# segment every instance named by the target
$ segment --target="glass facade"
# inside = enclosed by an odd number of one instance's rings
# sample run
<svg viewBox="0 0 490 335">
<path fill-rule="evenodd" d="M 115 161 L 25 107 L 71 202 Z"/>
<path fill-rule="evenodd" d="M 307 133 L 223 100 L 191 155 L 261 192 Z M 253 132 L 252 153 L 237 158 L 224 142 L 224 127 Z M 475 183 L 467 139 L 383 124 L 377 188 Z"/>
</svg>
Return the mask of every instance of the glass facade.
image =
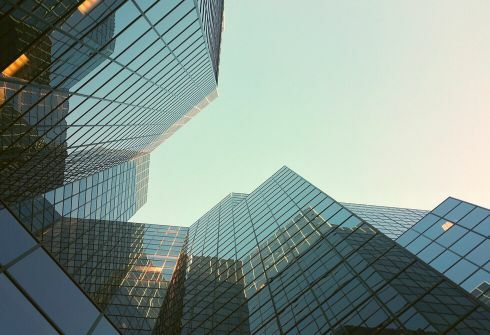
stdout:
<svg viewBox="0 0 490 335">
<path fill-rule="evenodd" d="M 223 0 L 112 0 L 46 0 L 7 0 L 0 3 L 0 41 L 4 48 L 0 54 L 0 287 L 0 333 L 17 334 L 113 334 L 150 334 L 161 311 L 163 302 L 187 233 L 187 228 L 133 223 L 127 222 L 146 201 L 148 186 L 149 152 L 202 111 L 217 95 L 217 89 L 223 8 Z M 27 317 L 28 322 L 22 322 L 21 316 Z"/>
<path fill-rule="evenodd" d="M 11 210 L 28 229 L 41 240 L 47 238 L 51 227 L 58 221 L 69 220 L 73 218 L 112 221 L 128 221 L 146 201 L 148 188 L 149 162 L 149 155 L 145 155 L 95 174 L 64 185 L 56 189 L 34 197 L 7 204 Z"/>
<path fill-rule="evenodd" d="M 69 333 L 91 334 L 89 330 L 95 319 L 75 321 L 77 314 L 66 314 L 58 304 L 62 304 L 74 309 L 81 308 L 89 302 L 99 308 L 98 313 L 103 313 L 105 327 L 115 328 L 123 334 L 151 334 L 160 311 L 180 253 L 184 244 L 188 229 L 184 227 L 145 224 L 126 222 L 58 217 L 56 221 L 36 236 L 31 236 L 7 210 L 3 208 L 1 220 L 3 229 L 0 244 L 2 258 L 0 264 L 6 267 L 5 275 L 26 277 L 26 285 L 32 285 L 36 290 L 48 292 L 32 297 L 35 304 L 39 303 L 37 299 L 45 299 L 47 304 L 54 304 L 51 318 L 58 318 L 59 325 L 55 322 L 54 330 Z M 56 294 L 56 287 L 49 286 L 47 282 L 58 278 L 52 277 L 44 263 L 48 262 L 72 284 L 58 287 L 69 302 L 61 299 L 59 303 L 49 294 Z M 73 282 L 84 296 L 83 299 L 74 295 Z M 31 262 L 21 261 L 26 255 L 33 253 Z M 13 264 L 17 257 L 24 266 L 20 267 Z M 2 304 L 1 308 L 9 309 L 8 305 Z M 54 322 L 48 317 L 48 326 Z M 12 287 L 7 282 L 5 290 Z M 77 326 L 81 330 L 77 332 L 73 331 Z M 63 328 L 63 322 L 69 328 Z"/>
<path fill-rule="evenodd" d="M 490 296 L 489 284 L 490 280 L 490 210 L 453 198 L 448 198 L 402 235 L 395 241 L 456 283 L 488 304 Z"/>
<path fill-rule="evenodd" d="M 70 221 L 63 221 L 53 227 L 52 238 L 43 240 L 43 245 L 102 310 L 123 334 L 151 334 L 162 304 L 187 232 L 187 228 L 161 225 L 154 225 L 125 222 L 86 220 L 75 219 Z"/>
<path fill-rule="evenodd" d="M 7 0 L 0 3 L 0 43 L 8 48 L 0 54 L 0 181 L 2 201 L 13 202 L 32 197 L 121 164 L 148 152 L 171 135 L 204 108 L 216 96 L 223 1 L 166 0 L 134 1 L 125 0 L 95 1 L 50 0 L 41 2 L 33 0 L 14 1 Z"/>
<path fill-rule="evenodd" d="M 231 194 L 214 207 L 189 228 L 188 240 L 184 247 L 157 323 L 155 334 L 400 334 L 437 334 L 441 333 L 462 334 L 488 334 L 490 327 L 490 311 L 484 304 L 436 271 L 362 219 L 290 170 L 285 166 L 249 195 Z"/>
<path fill-rule="evenodd" d="M 488 263 L 483 240 L 477 244 L 456 246 L 470 233 L 486 234 L 489 210 L 450 198 L 424 217 L 425 211 L 339 203 L 286 167 L 282 168 L 250 194 L 231 193 L 188 228 L 127 222 L 112 218 L 111 209 L 117 208 L 117 201 L 107 200 L 120 191 L 109 192 L 112 180 L 131 181 L 135 185 L 131 192 L 146 188 L 148 160 L 144 155 L 128 170 L 112 168 L 93 177 L 69 184 L 32 201 L 11 207 L 20 211 L 1 210 L 0 258 L 1 330 L 13 333 L 32 332 L 52 334 L 273 334 L 489 334 L 488 279 L 480 280 L 477 275 Z M 420 237 L 430 230 L 429 219 L 445 234 L 460 226 L 468 230 L 465 234 L 432 240 L 442 245 L 450 240 L 447 250 L 456 253 L 463 247 L 470 248 L 459 260 L 446 264 L 450 270 L 462 260 L 482 265 L 458 281 L 447 271 L 426 260 L 413 247 L 418 238 L 407 242 L 412 230 Z M 95 203 L 94 209 L 80 215 L 80 206 L 64 210 L 65 203 L 73 204 L 73 197 L 89 190 L 102 193 L 94 198 L 84 198 L 90 208 Z M 393 238 L 400 230 L 409 229 L 394 242 Z M 475 277 L 479 280 L 471 287 L 464 284 Z M 22 322 L 18 315 L 27 315 L 31 323 Z M 134 198 L 131 206 L 125 208 L 130 212 L 137 202 Z M 39 211 L 26 210 L 35 203 Z M 390 221 L 398 222 L 399 226 L 390 227 Z M 471 256 L 477 249 L 480 257 Z"/>
<path fill-rule="evenodd" d="M 10 213 L 7 209 L 0 206 L 0 332 L 6 334 L 119 334 L 116 329 L 102 312 L 86 295 L 79 285 L 73 282 L 68 275 L 49 254 Z"/>
<path fill-rule="evenodd" d="M 426 215 L 429 211 L 424 210 L 379 206 L 348 203 L 340 203 L 346 208 L 376 228 L 384 234 L 392 239 L 396 239 Z"/>
</svg>

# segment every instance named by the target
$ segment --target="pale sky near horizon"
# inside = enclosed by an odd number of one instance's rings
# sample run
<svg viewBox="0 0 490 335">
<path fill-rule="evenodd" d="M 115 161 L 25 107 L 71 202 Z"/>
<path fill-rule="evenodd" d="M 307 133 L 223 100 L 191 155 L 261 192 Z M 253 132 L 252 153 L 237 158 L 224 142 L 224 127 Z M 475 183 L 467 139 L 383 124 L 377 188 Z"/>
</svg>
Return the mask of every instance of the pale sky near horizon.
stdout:
<svg viewBox="0 0 490 335">
<path fill-rule="evenodd" d="M 446 1 L 357 1 L 227 0 L 225 6 L 225 30 L 222 37 L 219 89 L 219 97 L 151 154 L 148 202 L 130 221 L 159 224 L 189 226 L 230 192 L 251 192 L 284 164 L 291 168 L 338 201 L 413 208 L 432 209 L 449 195 L 490 208 L 490 19 L 490 0 Z"/>
</svg>

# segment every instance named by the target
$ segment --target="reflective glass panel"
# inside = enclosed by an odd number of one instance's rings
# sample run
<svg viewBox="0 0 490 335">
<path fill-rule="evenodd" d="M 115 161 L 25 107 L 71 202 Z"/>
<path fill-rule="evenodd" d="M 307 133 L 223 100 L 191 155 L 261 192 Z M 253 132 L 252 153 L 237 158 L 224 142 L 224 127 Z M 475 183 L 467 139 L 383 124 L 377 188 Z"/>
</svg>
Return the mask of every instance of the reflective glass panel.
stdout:
<svg viewBox="0 0 490 335">
<path fill-rule="evenodd" d="M 89 300 L 81 291 L 46 253 L 43 249 L 39 249 L 11 267 L 10 271 L 19 283 L 60 327 L 65 332 L 71 334 L 84 334 L 89 330 L 99 313 Z"/>
<path fill-rule="evenodd" d="M 0 209 L 0 264 L 5 264 L 7 263 L 36 244 L 32 238 L 16 219 L 5 209 Z"/>
<path fill-rule="evenodd" d="M 9 280 L 4 274 L 0 274 L 0 333 L 5 334 L 37 334 L 42 335 L 47 334 L 59 334 Z"/>
</svg>

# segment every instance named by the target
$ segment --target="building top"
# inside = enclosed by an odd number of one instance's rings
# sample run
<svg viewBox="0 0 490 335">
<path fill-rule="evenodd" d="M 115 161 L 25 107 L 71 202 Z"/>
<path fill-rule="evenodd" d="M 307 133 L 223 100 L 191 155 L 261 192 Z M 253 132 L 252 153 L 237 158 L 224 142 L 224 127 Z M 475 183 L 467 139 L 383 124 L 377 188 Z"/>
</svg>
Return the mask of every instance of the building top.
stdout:
<svg viewBox="0 0 490 335">
<path fill-rule="evenodd" d="M 60 186 L 64 178 L 70 182 L 122 163 L 152 150 L 195 116 L 217 96 L 217 85 L 223 0 L 215 1 L 199 0 L 136 2 L 126 0 L 108 1 L 91 1 L 50 0 L 49 5 L 41 6 L 34 0 L 25 0 L 19 5 L 4 4 L 0 10 L 8 22 L 9 31 L 0 31 L 0 42 L 11 47 L 0 55 L 0 108 L 2 112 L 0 128 L 1 161 L 0 178 L 14 194 L 21 181 L 45 183 L 45 187 L 30 187 L 41 192 Z M 34 169 L 42 161 L 54 162 L 58 157 L 59 177 L 46 184 L 53 167 Z M 67 161 L 66 170 L 61 162 Z"/>
<path fill-rule="evenodd" d="M 490 210 L 464 201 L 449 197 L 398 238 L 397 242 L 439 271 L 469 292 L 478 292 L 477 287 L 488 287 L 483 283 L 490 282 Z M 489 291 L 478 294 L 484 301 L 488 302 Z"/>
<path fill-rule="evenodd" d="M 412 209 L 370 205 L 347 203 L 343 203 L 341 204 L 371 224 L 376 228 L 389 237 L 393 239 L 397 238 L 421 219 L 429 212 L 426 210 Z"/>
</svg>

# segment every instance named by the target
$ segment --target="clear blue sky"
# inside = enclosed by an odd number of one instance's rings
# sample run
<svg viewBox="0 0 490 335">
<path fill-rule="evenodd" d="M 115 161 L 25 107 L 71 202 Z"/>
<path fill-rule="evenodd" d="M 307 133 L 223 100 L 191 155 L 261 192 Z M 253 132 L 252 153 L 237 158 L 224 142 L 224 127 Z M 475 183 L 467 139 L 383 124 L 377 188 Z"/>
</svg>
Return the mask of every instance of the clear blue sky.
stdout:
<svg viewBox="0 0 490 335">
<path fill-rule="evenodd" d="M 449 195 L 490 208 L 490 19 L 490 0 L 451 1 L 357 1 L 227 0 L 225 11 L 226 30 L 223 34 L 218 98 L 151 154 L 148 202 L 131 221 L 188 226 L 230 192 L 250 192 L 283 165 L 287 165 L 337 200 L 341 201 L 426 209 L 432 209 Z"/>
</svg>

